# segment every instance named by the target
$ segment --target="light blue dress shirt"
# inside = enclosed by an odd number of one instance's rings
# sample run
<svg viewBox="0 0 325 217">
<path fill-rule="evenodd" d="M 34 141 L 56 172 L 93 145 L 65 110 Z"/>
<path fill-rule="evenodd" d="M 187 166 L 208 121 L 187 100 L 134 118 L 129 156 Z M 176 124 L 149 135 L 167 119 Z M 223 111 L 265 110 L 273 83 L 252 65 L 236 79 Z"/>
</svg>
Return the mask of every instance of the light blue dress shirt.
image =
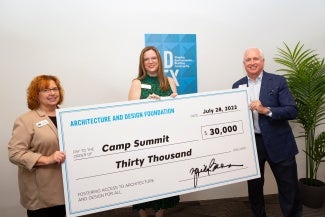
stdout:
<svg viewBox="0 0 325 217">
<path fill-rule="evenodd" d="M 250 101 L 259 100 L 260 91 L 263 74 L 263 71 L 256 79 L 256 81 L 254 81 L 248 77 L 248 89 L 250 100 Z M 255 109 L 252 113 L 253 117 L 254 132 L 259 134 L 261 133 L 260 128 L 258 122 L 258 113 Z"/>
</svg>

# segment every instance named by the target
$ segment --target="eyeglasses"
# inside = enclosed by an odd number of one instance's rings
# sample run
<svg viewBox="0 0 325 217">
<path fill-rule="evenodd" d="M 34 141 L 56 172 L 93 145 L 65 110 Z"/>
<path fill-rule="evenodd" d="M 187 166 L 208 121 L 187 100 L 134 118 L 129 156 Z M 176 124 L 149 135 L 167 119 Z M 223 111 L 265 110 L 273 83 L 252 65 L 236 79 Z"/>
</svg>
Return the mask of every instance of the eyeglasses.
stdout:
<svg viewBox="0 0 325 217">
<path fill-rule="evenodd" d="M 149 61 L 154 62 L 158 61 L 158 58 L 156 57 L 152 57 L 150 58 L 145 58 L 144 61 L 146 63 L 151 62 Z"/>
<path fill-rule="evenodd" d="M 48 89 L 44 89 L 40 91 L 40 92 L 48 94 L 52 91 L 56 93 L 57 91 L 58 93 L 59 89 L 58 87 L 53 87 L 55 88 Z"/>
</svg>

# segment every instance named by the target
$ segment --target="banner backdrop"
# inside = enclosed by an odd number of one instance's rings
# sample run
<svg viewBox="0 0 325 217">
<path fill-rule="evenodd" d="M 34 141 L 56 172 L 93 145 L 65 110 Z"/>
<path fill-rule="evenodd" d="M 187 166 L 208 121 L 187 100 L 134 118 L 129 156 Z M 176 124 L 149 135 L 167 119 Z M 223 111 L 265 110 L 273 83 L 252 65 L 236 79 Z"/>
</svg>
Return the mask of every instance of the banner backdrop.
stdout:
<svg viewBox="0 0 325 217">
<path fill-rule="evenodd" d="M 163 59 L 164 63 L 164 67 L 165 73 L 169 76 L 173 78 L 176 83 L 178 94 L 182 94 L 197 93 L 197 66 L 196 43 L 196 34 L 145 34 L 145 46 L 149 46 L 149 45 L 157 47 Z"/>
</svg>

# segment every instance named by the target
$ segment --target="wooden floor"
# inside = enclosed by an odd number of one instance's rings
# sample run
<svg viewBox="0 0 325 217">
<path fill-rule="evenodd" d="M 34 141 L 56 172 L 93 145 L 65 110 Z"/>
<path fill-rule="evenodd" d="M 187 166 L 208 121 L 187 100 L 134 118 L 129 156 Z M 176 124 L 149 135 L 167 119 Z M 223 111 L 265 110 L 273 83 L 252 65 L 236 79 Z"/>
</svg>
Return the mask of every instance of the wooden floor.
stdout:
<svg viewBox="0 0 325 217">
<path fill-rule="evenodd" d="M 242 198 L 236 198 L 220 199 L 199 201 L 185 202 L 181 202 L 177 207 L 167 210 L 166 211 L 164 216 L 167 217 L 250 217 L 251 215 L 250 205 L 246 196 Z M 138 217 L 138 213 L 129 207 L 121 208 L 98 213 L 84 216 L 88 217 Z M 282 217 L 278 201 L 277 195 L 267 195 L 265 197 L 267 216 L 270 217 Z M 303 206 L 303 217 L 325 217 L 325 205 L 319 209 L 314 209 Z"/>
</svg>

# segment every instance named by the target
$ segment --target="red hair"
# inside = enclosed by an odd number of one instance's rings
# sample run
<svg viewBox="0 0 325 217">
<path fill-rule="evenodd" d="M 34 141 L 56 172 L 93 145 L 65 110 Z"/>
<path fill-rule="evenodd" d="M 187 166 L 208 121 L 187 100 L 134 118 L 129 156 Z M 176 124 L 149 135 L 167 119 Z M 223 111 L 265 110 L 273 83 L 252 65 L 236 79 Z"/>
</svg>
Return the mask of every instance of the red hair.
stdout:
<svg viewBox="0 0 325 217">
<path fill-rule="evenodd" d="M 30 110 L 34 110 L 39 108 L 40 104 L 38 97 L 41 90 L 49 88 L 49 84 L 51 80 L 55 82 L 59 90 L 60 98 L 58 105 L 62 103 L 64 98 L 63 94 L 64 92 L 59 79 L 55 76 L 49 75 L 41 75 L 34 78 L 27 89 L 27 103 L 28 107 Z"/>
</svg>

